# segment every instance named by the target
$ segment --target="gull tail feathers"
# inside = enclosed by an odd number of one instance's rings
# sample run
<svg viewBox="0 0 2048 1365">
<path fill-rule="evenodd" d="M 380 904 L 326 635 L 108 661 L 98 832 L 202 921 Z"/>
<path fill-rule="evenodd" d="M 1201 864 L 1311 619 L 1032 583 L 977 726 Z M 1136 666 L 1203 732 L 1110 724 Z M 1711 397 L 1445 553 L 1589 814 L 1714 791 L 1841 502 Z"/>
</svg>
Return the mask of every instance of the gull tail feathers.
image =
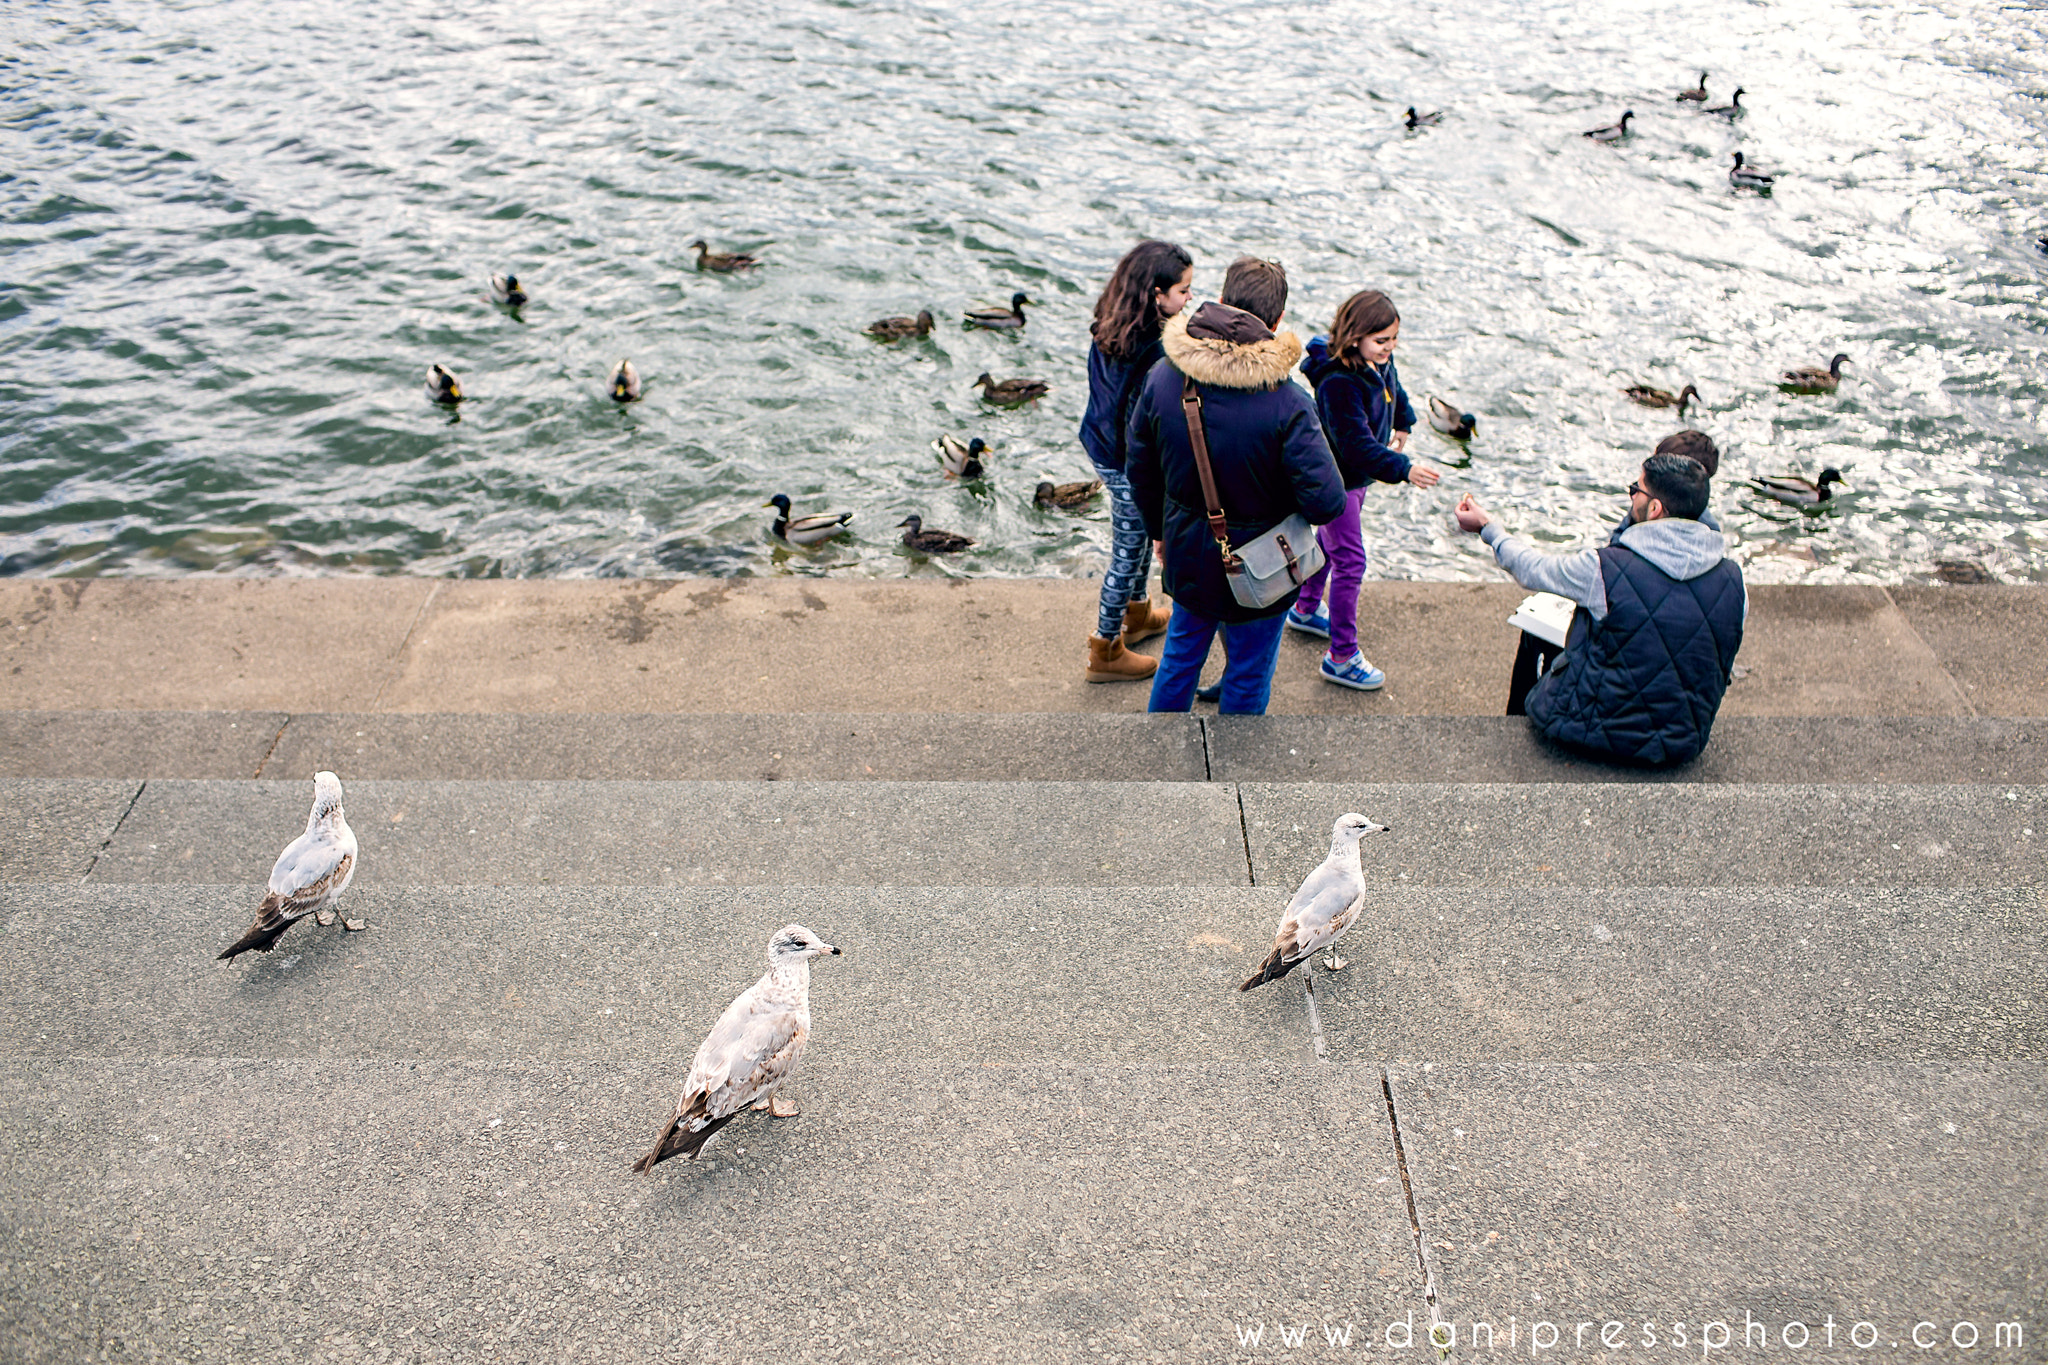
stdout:
<svg viewBox="0 0 2048 1365">
<path fill-rule="evenodd" d="M 278 914 L 281 904 L 280 898 L 273 894 L 260 906 L 257 920 L 240 939 L 219 955 L 216 960 L 229 960 L 246 951 L 270 952 L 276 942 L 296 921 L 296 917 L 283 917 Z"/>
<path fill-rule="evenodd" d="M 633 1165 L 632 1169 L 639 1173 L 650 1172 L 655 1165 L 676 1156 L 684 1156 L 693 1161 L 697 1159 L 702 1148 L 717 1131 L 736 1117 L 737 1113 L 707 1122 L 703 1128 L 692 1131 L 684 1128 L 682 1115 L 672 1118 L 659 1137 L 654 1148 Z"/>
<path fill-rule="evenodd" d="M 1307 960 L 1306 955 L 1287 961 L 1282 947 L 1276 946 L 1260 966 L 1260 970 L 1244 982 L 1239 988 L 1242 993 L 1272 981 L 1282 978 L 1301 962 Z"/>
</svg>

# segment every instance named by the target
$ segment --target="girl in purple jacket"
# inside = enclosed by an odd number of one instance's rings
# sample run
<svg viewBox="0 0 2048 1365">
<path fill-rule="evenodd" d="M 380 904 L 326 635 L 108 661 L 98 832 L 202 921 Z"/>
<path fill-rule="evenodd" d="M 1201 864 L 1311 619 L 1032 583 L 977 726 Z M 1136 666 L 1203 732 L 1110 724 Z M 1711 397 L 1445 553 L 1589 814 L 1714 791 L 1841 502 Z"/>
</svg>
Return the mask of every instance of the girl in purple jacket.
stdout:
<svg viewBox="0 0 2048 1365">
<path fill-rule="evenodd" d="M 1306 581 L 1285 622 L 1291 628 L 1331 640 L 1319 674 L 1327 682 L 1358 690 L 1377 690 L 1386 676 L 1362 657 L 1357 641 L 1357 602 L 1367 562 L 1360 517 L 1364 493 L 1371 482 L 1410 483 L 1423 489 L 1437 484 L 1441 475 L 1432 467 L 1411 460 L 1403 451 L 1414 424 L 1414 413 L 1391 358 L 1399 338 L 1400 316 L 1384 292 L 1369 290 L 1354 294 L 1338 309 L 1329 337 L 1310 341 L 1302 369 L 1315 389 L 1318 414 L 1347 491 L 1346 512 L 1317 531 L 1327 559 L 1324 569 Z M 1328 607 L 1322 606 L 1327 582 Z"/>
</svg>

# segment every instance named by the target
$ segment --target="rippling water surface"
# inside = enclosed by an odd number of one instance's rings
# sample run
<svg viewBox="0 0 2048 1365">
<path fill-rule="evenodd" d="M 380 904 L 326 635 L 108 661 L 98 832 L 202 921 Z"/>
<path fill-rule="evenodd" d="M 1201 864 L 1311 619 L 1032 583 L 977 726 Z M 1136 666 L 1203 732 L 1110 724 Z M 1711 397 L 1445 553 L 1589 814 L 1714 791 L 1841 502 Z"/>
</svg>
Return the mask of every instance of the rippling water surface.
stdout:
<svg viewBox="0 0 2048 1365">
<path fill-rule="evenodd" d="M 1520 527 L 1570 541 L 1614 519 L 1634 464 L 1676 421 L 1623 400 L 1623 383 L 1698 384 L 1725 461 L 1715 500 L 1753 574 L 1764 581 L 1909 581 L 1963 558 L 2009 580 L 2048 580 L 2048 373 L 2043 364 L 2048 217 L 2048 39 L 2041 10 L 1965 3 L 1412 4 L 788 3 L 705 7 L 627 0 L 460 5 L 56 1 L 0 11 L 0 571 L 42 574 L 401 572 L 484 576 L 795 572 L 1086 576 L 1103 564 L 1107 519 L 1034 511 L 1035 480 L 1080 478 L 1088 310 L 1116 255 L 1145 234 L 1186 243 L 1205 297 L 1240 251 L 1285 261 L 1304 338 L 1356 287 L 1386 287 L 1404 312 L 1402 371 L 1414 396 L 1437 390 L 1480 415 L 1479 437 L 1439 492 L 1384 488 L 1367 502 L 1375 575 L 1435 579 L 1494 576 L 1447 510 L 1469 488 Z M 1850 481 L 1836 514 L 1811 520 L 1741 495 L 1739 477 L 1831 465 Z M 857 537 L 814 554 L 775 554 L 760 503 L 784 490 L 805 510 L 853 509 Z M 984 486 L 946 485 L 926 444 L 943 431 L 984 436 L 997 451 Z M 906 559 L 891 527 L 908 511 L 982 542 L 942 567 Z M 1018 413 L 983 409 L 968 386 L 981 371 L 1048 379 L 1052 395 Z M 963 332 L 958 314 L 1023 289 L 1042 302 L 1022 336 Z M 1854 361 L 1838 396 L 1786 397 L 1772 377 L 1843 350 Z M 1749 114 L 1732 126 L 1673 103 L 1703 66 L 1717 98 L 1742 83 Z M 942 318 L 930 339 L 881 347 L 859 334 L 870 318 L 924 307 Z M 698 276 L 684 244 L 699 235 L 767 262 L 746 277 Z M 436 359 L 458 372 L 472 398 L 454 419 L 423 400 L 422 373 Z M 620 412 L 601 395 L 604 371 L 628 354 L 647 379 L 646 401 Z M 1781 176 L 1770 199 L 1731 193 L 1724 170 L 1735 148 Z M 484 301 L 485 276 L 512 267 L 535 295 L 517 316 Z M 1603 147 L 1577 134 L 1634 108 L 1637 136 Z M 1411 135 L 1399 125 L 1406 104 L 1448 110 L 1441 126 Z M 1415 448 L 1442 461 L 1459 452 L 1424 428 Z"/>
</svg>

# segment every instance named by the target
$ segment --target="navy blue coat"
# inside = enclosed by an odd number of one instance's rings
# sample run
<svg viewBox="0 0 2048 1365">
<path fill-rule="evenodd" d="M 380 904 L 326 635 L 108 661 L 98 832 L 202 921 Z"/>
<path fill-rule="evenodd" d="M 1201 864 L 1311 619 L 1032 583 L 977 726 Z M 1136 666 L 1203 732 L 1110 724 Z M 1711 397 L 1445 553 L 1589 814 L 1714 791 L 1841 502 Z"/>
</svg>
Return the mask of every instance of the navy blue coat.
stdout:
<svg viewBox="0 0 2048 1365">
<path fill-rule="evenodd" d="M 1126 464 L 1126 442 L 1129 418 L 1145 376 L 1163 355 L 1162 344 L 1156 337 L 1146 343 L 1128 363 L 1109 358 L 1098 345 L 1091 344 L 1088 357 L 1089 395 L 1080 430 L 1080 441 L 1092 462 L 1102 469 L 1123 470 Z"/>
<path fill-rule="evenodd" d="M 1400 483 L 1409 478 L 1412 460 L 1389 444 L 1393 430 L 1412 431 L 1416 418 L 1392 360 L 1370 372 L 1360 372 L 1340 364 L 1330 352 L 1326 339 L 1318 336 L 1309 342 L 1301 369 L 1315 388 L 1317 411 L 1347 489 L 1361 489 L 1371 482 Z"/>
<path fill-rule="evenodd" d="M 1211 463 L 1233 545 L 1249 541 L 1299 511 L 1314 525 L 1329 523 L 1346 510 L 1345 490 L 1310 397 L 1284 378 L 1272 389 L 1245 389 L 1199 384 Z M 1225 622 L 1250 621 L 1282 612 L 1294 604 L 1294 592 L 1265 609 L 1243 607 L 1232 597 L 1206 517 L 1205 503 L 1181 404 L 1183 376 L 1173 363 L 1155 364 L 1142 386 L 1129 423 L 1126 472 L 1149 535 L 1162 543 L 1162 584 L 1175 602 L 1202 616 Z"/>
<path fill-rule="evenodd" d="M 1607 614 L 1596 622 L 1587 610 L 1576 612 L 1565 649 L 1526 697 L 1526 711 L 1536 730 L 1553 740 L 1608 761 L 1652 767 L 1688 762 L 1706 746 L 1743 635 L 1746 600 L 1739 568 L 1728 558 L 1693 579 L 1678 580 L 1626 546 L 1608 546 L 1598 552 L 1607 605 Z"/>
</svg>

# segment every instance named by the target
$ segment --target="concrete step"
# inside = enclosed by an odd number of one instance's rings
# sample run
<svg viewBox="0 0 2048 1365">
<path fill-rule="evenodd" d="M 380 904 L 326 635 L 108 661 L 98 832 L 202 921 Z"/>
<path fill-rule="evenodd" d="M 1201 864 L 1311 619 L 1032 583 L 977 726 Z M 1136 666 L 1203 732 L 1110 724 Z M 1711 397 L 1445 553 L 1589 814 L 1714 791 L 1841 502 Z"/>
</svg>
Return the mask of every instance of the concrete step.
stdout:
<svg viewBox="0 0 2048 1365">
<path fill-rule="evenodd" d="M 565 1062 L 143 1060 L 0 1062 L 0 1160 L 15 1198 L 0 1276 L 0 1325 L 14 1360 L 63 1362 L 95 1356 L 110 1341 L 129 1359 L 278 1360 L 289 1358 L 753 1361 L 1214 1359 L 1235 1349 L 1234 1323 L 1268 1313 L 1306 1314 L 1339 1303 L 1351 1317 L 1397 1318 L 1420 1303 L 1421 1281 L 1378 1075 L 1299 1065 L 1104 1068 L 865 1064 L 818 1045 L 802 1072 L 803 1118 L 736 1120 L 696 1164 L 672 1160 L 647 1177 L 629 1171 L 674 1106 L 679 1067 L 665 1059 Z"/>
<path fill-rule="evenodd" d="M 1476 784 L 469 782 L 361 781 L 348 787 L 348 811 L 362 846 L 358 885 L 625 884 L 1032 886 L 1292 885 L 1322 858 L 1335 814 L 1358 809 L 1394 830 L 1370 837 L 1363 857 L 1369 881 L 1392 886 L 2038 886 L 2047 881 L 2048 789 L 2037 785 Z M 135 782 L 0 780 L 0 881 L 53 881 L 87 867 L 94 882 L 262 883 L 279 849 L 304 826 L 308 782 Z"/>
<path fill-rule="evenodd" d="M 1409 1064 L 1391 1068 L 1391 1093 L 1442 1315 L 1458 1327 L 1452 1359 L 1723 1359 L 1704 1323 L 1728 1323 L 1727 1359 L 1926 1359 L 1932 1343 L 1948 1358 L 2039 1361 L 2048 1357 L 2043 1287 L 2048 1257 L 2048 1068 L 2037 1062 L 1835 1066 L 1773 1061 L 1752 1064 L 1588 1065 Z M 1531 1322 L 1557 1323 L 1556 1350 L 1531 1349 Z M 1473 1350 L 1475 1319 L 1495 1325 L 1498 1351 Z M 1627 1324 L 1618 1349 L 1593 1343 L 1612 1320 Z M 2024 1343 L 1997 1343 L 1998 1323 L 2024 1323 Z M 1508 1316 L 1519 1318 L 1517 1351 L 1507 1349 Z M 1674 1343 L 1673 1322 L 1687 1323 L 1688 1348 Z M 1654 1348 L 1641 1335 L 1644 1322 L 1656 1324 Z"/>
<path fill-rule="evenodd" d="M 328 768 L 351 780 L 1137 780 L 1779 783 L 2048 781 L 2048 721 L 2000 718 L 1723 716 L 1702 759 L 1672 772 L 1639 772 L 1580 761 L 1540 743 L 1523 720 L 1501 716 L 1316 716 L 1220 717 L 1205 709 L 1199 716 L 1015 714 L 439 714 L 232 712 L 0 711 L 0 777 L 173 778 L 293 778 Z"/>
<path fill-rule="evenodd" d="M 509 1061 L 668 1057 L 681 1067 L 729 1000 L 758 976 L 768 934 L 797 917 L 844 950 L 814 971 L 814 1028 L 837 1054 L 870 1063 L 1127 1066 L 1308 1061 L 1317 1054 L 1298 975 L 1246 994 L 1236 989 L 1268 949 L 1286 894 L 1271 888 L 980 889 L 367 887 L 346 902 L 368 933 L 295 926 L 272 955 L 214 961 L 246 924 L 254 901 L 247 886 L 66 886 L 0 887 L 0 1056 L 37 1057 L 443 1058 Z M 1516 889 L 1475 897 L 1461 888 L 1380 893 L 1342 947 L 1343 972 L 1316 971 L 1323 1049 L 1335 1062 L 1637 1060 L 2048 1060 L 2048 924 L 2039 890 L 1634 890 Z"/>
</svg>

